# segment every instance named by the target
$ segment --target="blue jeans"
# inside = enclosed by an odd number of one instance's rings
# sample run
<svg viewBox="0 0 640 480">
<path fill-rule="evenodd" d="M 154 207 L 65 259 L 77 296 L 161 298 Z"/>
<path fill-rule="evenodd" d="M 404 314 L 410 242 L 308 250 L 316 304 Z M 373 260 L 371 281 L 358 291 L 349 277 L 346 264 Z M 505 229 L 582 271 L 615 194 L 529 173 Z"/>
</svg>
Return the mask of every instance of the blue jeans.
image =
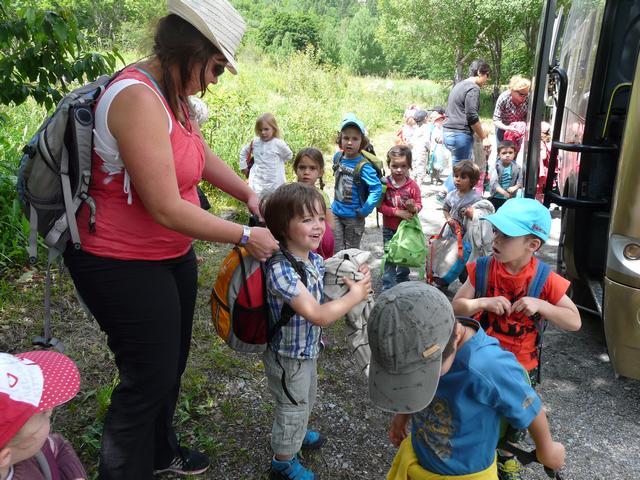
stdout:
<svg viewBox="0 0 640 480">
<path fill-rule="evenodd" d="M 460 132 L 445 131 L 443 135 L 443 142 L 447 149 L 449 149 L 452 155 L 451 159 L 452 165 L 452 169 L 459 161 L 473 158 L 472 157 L 473 137 L 472 133 Z M 453 171 L 446 180 L 444 184 L 448 191 L 452 191 L 454 189 L 453 178 Z"/>
<path fill-rule="evenodd" d="M 405 282 L 409 280 L 410 269 L 407 267 L 397 265 L 390 262 L 386 261 L 384 266 L 384 270 L 382 280 L 383 286 L 383 290 L 389 289 L 398 283 Z M 388 227 L 383 227 L 383 241 L 385 253 L 386 253 L 389 243 L 396 231 Z"/>
</svg>

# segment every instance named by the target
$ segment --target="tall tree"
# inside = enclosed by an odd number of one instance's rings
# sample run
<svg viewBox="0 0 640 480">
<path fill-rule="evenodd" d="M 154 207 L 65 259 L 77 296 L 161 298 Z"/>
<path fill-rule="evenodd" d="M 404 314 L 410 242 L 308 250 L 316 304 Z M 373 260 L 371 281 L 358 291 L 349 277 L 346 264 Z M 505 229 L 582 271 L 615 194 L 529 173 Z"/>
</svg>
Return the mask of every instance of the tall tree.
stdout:
<svg viewBox="0 0 640 480">
<path fill-rule="evenodd" d="M 59 100 L 74 80 L 82 81 L 86 78 L 95 78 L 101 74 L 114 69 L 118 57 L 117 53 L 99 54 L 85 50 L 85 44 L 76 19 L 71 10 L 62 7 L 56 11 L 16 6 L 7 0 L 0 0 L 0 104 L 21 104 L 31 95 L 38 103 L 50 108 Z"/>
<path fill-rule="evenodd" d="M 346 36 L 342 46 L 341 55 L 344 65 L 352 72 L 358 74 L 381 74 L 385 69 L 385 64 L 382 47 L 376 37 L 376 22 L 367 8 L 361 8 L 352 19 L 346 30 Z"/>
</svg>

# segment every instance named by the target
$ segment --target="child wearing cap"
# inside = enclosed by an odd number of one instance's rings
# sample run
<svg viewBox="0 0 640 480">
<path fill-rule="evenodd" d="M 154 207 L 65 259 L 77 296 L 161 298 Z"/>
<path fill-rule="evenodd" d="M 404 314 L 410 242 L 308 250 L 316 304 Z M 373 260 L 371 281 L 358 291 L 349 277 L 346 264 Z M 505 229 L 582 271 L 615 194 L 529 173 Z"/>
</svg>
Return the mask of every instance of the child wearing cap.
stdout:
<svg viewBox="0 0 640 480">
<path fill-rule="evenodd" d="M 392 443 L 400 448 L 387 475 L 387 480 L 432 480 L 462 475 L 467 480 L 495 480 L 497 476 L 495 449 L 499 437 L 501 418 L 506 417 L 513 425 L 529 429 L 535 442 L 538 460 L 550 468 L 559 469 L 564 465 L 565 453 L 563 445 L 552 440 L 541 400 L 526 381 L 521 368 L 512 354 L 500 348 L 497 340 L 487 335 L 476 321 L 471 319 L 456 320 L 447 298 L 434 287 L 420 282 L 406 282 L 383 292 L 378 298 L 369 320 L 369 340 L 372 353 L 369 382 L 370 398 L 377 407 L 396 414 L 390 423 L 389 436 Z M 409 436 L 407 430 L 410 419 L 411 425 Z"/>
<path fill-rule="evenodd" d="M 72 399 L 79 390 L 80 377 L 76 366 L 69 358 L 57 352 L 35 351 L 14 355 L 0 352 L 0 480 L 38 480 L 43 479 L 76 480 L 86 478 L 86 473 L 72 447 L 59 434 L 50 434 L 50 420 L 52 409 Z"/>
<path fill-rule="evenodd" d="M 534 385 L 539 378 L 539 332 L 542 319 L 546 319 L 563 330 L 576 331 L 582 326 L 577 307 L 566 294 L 570 282 L 554 272 L 547 272 L 546 279 L 539 273 L 547 268 L 533 255 L 549 237 L 551 226 L 551 217 L 548 210 L 536 200 L 527 198 L 508 199 L 496 213 L 482 219 L 491 223 L 495 229 L 492 257 L 482 257 L 476 262 L 467 265 L 468 279 L 453 298 L 453 308 L 457 315 L 472 316 L 481 321 L 488 335 L 495 337 L 503 348 L 513 353 L 527 371 Z M 516 460 L 505 455 L 500 461 L 500 467 L 505 470 L 517 470 Z M 531 296 L 536 279 L 542 284 L 538 289 L 537 295 Z"/>
<path fill-rule="evenodd" d="M 346 115 L 342 121 L 337 141 L 341 151 L 336 152 L 333 158 L 333 167 L 335 179 L 334 201 L 331 208 L 335 218 L 335 228 L 334 235 L 336 252 L 350 248 L 359 248 L 365 225 L 365 219 L 375 208 L 382 196 L 382 186 L 375 169 L 365 157 L 362 152 L 369 143 L 364 124 L 353 113 Z"/>
</svg>

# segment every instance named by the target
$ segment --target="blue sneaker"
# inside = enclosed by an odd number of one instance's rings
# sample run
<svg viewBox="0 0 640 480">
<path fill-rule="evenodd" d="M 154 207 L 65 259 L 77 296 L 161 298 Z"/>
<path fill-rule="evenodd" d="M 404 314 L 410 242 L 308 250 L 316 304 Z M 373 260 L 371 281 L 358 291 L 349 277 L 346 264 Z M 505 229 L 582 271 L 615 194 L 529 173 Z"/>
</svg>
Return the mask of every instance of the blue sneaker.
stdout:
<svg viewBox="0 0 640 480">
<path fill-rule="evenodd" d="M 319 450 L 326 441 L 326 438 L 318 432 L 313 430 L 307 430 L 301 446 L 302 450 Z"/>
<path fill-rule="evenodd" d="M 269 475 L 269 480 L 317 480 L 315 474 L 301 465 L 296 454 L 290 461 L 279 461 L 273 458 L 271 462 L 271 467 Z"/>
</svg>

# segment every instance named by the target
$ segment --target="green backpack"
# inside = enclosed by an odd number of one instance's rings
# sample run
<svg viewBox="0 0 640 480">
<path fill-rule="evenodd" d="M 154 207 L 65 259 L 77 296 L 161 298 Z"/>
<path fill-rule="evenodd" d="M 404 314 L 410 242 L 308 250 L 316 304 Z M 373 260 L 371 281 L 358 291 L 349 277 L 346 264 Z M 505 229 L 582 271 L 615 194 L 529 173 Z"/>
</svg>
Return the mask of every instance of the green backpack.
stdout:
<svg viewBox="0 0 640 480">
<path fill-rule="evenodd" d="M 388 261 L 394 264 L 407 267 L 415 267 L 419 268 L 420 278 L 424 278 L 424 268 L 428 251 L 426 241 L 418 215 L 416 214 L 410 219 L 401 221 L 395 234 L 387 245 L 382 261 L 382 267 L 384 270 L 384 263 Z"/>
</svg>

